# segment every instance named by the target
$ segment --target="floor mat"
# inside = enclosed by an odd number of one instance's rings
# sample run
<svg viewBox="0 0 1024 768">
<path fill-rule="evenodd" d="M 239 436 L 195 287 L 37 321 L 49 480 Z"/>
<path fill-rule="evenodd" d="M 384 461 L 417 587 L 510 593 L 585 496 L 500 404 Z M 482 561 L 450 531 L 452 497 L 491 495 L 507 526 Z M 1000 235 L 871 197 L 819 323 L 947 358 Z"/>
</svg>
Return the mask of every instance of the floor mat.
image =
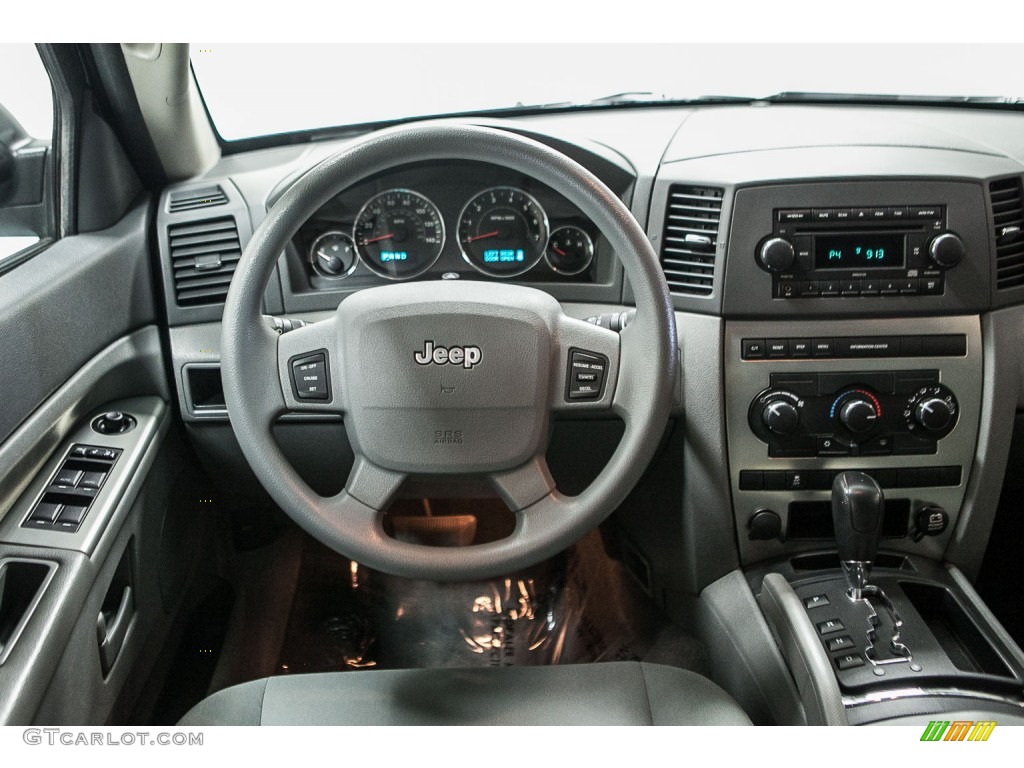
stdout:
<svg viewBox="0 0 1024 768">
<path fill-rule="evenodd" d="M 501 578 L 482 582 L 449 584 L 403 579 L 361 567 L 307 538 L 296 594 L 281 653 L 278 673 L 285 674 L 373 668 L 405 668 L 540 665 L 643 659 L 704 672 L 704 658 L 701 644 L 667 619 L 618 563 L 607 557 L 596 532 L 565 553 L 538 566 Z"/>
</svg>

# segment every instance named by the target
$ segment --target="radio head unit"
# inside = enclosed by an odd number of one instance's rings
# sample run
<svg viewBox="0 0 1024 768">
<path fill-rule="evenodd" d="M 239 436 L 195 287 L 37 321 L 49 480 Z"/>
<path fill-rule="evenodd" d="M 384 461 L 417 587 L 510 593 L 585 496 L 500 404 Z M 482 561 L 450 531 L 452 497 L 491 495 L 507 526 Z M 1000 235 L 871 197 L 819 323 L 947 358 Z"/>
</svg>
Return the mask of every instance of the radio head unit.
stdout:
<svg viewBox="0 0 1024 768">
<path fill-rule="evenodd" d="M 910 205 L 903 206 L 807 209 L 774 209 L 773 214 L 773 231 L 758 244 L 756 256 L 759 266 L 773 275 L 773 296 L 780 299 L 837 296 L 940 295 L 944 292 L 944 272 L 956 266 L 966 253 L 960 236 L 947 230 L 945 205 Z"/>
</svg>

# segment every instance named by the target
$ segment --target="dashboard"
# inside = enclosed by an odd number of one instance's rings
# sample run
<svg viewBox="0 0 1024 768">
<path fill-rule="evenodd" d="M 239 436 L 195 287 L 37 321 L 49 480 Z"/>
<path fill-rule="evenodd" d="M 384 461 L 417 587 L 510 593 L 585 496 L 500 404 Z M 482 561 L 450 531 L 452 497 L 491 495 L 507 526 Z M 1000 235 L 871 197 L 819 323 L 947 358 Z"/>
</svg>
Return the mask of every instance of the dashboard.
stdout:
<svg viewBox="0 0 1024 768">
<path fill-rule="evenodd" d="M 1024 118 L 1015 113 L 921 108 L 775 105 L 617 110 L 556 114 L 486 124 L 535 138 L 581 162 L 628 204 L 658 252 L 676 311 L 683 368 L 676 410 L 688 448 L 702 458 L 680 465 L 685 542 L 668 552 L 680 519 L 648 512 L 622 520 L 621 527 L 659 579 L 698 588 L 728 567 L 814 552 L 833 535 L 827 521 L 828 489 L 836 473 L 854 468 L 882 472 L 891 502 L 885 545 L 894 551 L 966 561 L 983 550 L 996 506 L 1019 387 L 1019 310 L 1024 301 Z M 291 239 L 265 297 L 266 314 L 316 321 L 358 289 L 404 281 L 459 280 L 507 281 L 545 290 L 578 318 L 620 318 L 634 301 L 616 255 L 588 219 L 558 193 L 519 173 L 484 163 L 438 162 L 398 167 L 348 186 L 314 213 Z M 177 244 L 211 222 L 230 222 L 229 249 L 239 249 L 293 181 L 346 144 L 343 140 L 308 146 L 284 147 L 226 157 L 204 178 L 165 191 L 157 217 L 171 344 L 181 412 L 201 440 L 221 441 L 201 426 L 226 419 L 215 392 L 220 312 L 236 256 L 226 256 L 197 272 L 194 252 Z M 192 280 L 213 284 L 208 301 L 183 301 Z M 183 209 L 193 199 L 217 203 Z"/>
</svg>

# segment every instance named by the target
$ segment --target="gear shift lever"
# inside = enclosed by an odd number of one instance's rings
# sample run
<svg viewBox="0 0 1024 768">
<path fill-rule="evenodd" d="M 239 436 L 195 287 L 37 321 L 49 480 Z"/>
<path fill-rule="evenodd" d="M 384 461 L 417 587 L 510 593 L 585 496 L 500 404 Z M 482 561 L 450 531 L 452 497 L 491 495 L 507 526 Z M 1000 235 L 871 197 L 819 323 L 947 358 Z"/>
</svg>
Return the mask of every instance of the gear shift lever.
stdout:
<svg viewBox="0 0 1024 768">
<path fill-rule="evenodd" d="M 862 600 L 873 562 L 877 553 L 882 528 L 884 507 L 884 496 L 877 482 L 867 474 L 852 471 L 841 473 L 835 478 L 832 489 L 832 512 L 839 556 L 849 587 L 848 596 L 854 600 Z"/>
</svg>

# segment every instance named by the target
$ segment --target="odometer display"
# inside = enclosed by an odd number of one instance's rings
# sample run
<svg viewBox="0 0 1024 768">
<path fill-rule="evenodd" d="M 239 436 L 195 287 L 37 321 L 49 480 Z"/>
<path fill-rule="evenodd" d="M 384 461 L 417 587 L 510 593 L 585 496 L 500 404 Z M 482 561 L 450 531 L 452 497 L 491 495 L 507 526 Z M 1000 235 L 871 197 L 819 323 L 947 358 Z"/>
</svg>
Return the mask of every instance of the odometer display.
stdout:
<svg viewBox="0 0 1024 768">
<path fill-rule="evenodd" d="M 497 277 L 511 277 L 521 274 L 534 266 L 543 255 L 548 237 L 548 223 L 546 214 L 537 201 L 523 190 L 512 187 L 495 187 L 476 194 L 464 207 L 458 223 L 458 240 L 465 260 L 479 271 Z"/>
<path fill-rule="evenodd" d="M 405 279 L 419 275 L 433 265 L 440 255 L 444 245 L 445 235 L 443 220 L 437 207 L 423 195 L 407 189 L 392 189 L 377 194 L 364 205 L 354 222 L 354 238 L 359 255 L 368 268 L 381 276 L 392 279 Z"/>
</svg>

